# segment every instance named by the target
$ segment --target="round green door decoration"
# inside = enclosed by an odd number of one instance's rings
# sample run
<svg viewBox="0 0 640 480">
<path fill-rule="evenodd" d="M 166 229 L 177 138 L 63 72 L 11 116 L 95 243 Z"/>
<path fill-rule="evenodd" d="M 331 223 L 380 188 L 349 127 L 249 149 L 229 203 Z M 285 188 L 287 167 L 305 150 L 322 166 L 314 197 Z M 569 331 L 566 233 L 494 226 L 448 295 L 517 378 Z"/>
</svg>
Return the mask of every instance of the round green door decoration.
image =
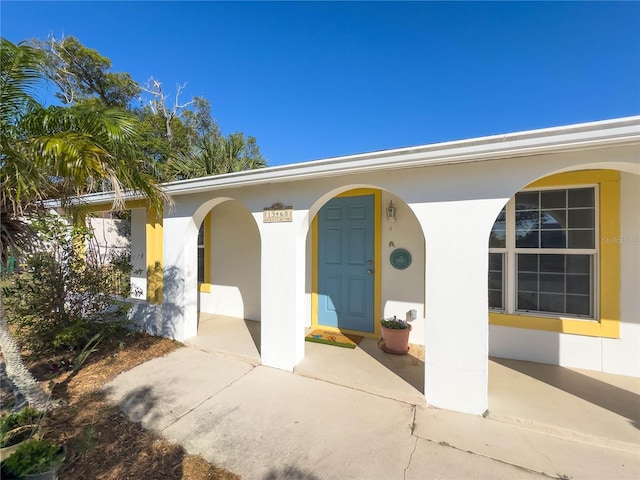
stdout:
<svg viewBox="0 0 640 480">
<path fill-rule="evenodd" d="M 406 249 L 402 248 L 398 248 L 393 251 L 390 256 L 390 262 L 393 267 L 399 270 L 403 270 L 409 267 L 411 263 L 412 259 L 411 255 Z"/>
</svg>

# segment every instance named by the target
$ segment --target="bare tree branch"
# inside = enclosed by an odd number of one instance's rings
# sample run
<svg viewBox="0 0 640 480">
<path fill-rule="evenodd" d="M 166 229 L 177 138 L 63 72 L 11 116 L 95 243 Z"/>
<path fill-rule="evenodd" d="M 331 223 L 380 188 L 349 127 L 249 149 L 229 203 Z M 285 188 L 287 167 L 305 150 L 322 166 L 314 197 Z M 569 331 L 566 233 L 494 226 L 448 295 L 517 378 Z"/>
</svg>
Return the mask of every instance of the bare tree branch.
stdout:
<svg viewBox="0 0 640 480">
<path fill-rule="evenodd" d="M 195 103 L 195 98 L 183 104 L 179 104 L 179 98 L 181 94 L 186 87 L 187 83 L 181 85 L 177 84 L 176 89 L 175 102 L 170 110 L 167 105 L 167 95 L 163 94 L 162 83 L 152 77 L 150 77 L 145 86 L 141 87 L 143 91 L 153 96 L 148 102 L 149 107 L 154 114 L 161 115 L 165 120 L 165 126 L 167 138 L 171 140 L 173 136 L 171 122 L 173 118 L 180 117 L 182 110 L 188 106 Z"/>
<path fill-rule="evenodd" d="M 190 101 L 183 104 L 179 104 L 179 97 L 183 89 L 186 88 L 187 83 L 185 82 L 183 85 L 177 84 L 176 89 L 176 98 L 174 103 L 173 112 L 174 116 L 178 115 L 178 110 L 181 110 L 190 105 L 195 103 L 195 98 Z"/>
</svg>

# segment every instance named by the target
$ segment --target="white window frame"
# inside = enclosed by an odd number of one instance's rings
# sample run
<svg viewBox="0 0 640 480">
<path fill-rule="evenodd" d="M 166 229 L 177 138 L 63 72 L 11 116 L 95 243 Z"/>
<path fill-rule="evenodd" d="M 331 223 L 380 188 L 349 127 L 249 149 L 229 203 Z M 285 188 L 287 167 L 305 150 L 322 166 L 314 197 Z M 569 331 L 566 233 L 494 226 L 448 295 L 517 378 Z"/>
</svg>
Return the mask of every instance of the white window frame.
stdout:
<svg viewBox="0 0 640 480">
<path fill-rule="evenodd" d="M 555 318 L 559 317 L 590 321 L 598 321 L 600 273 L 599 269 L 600 243 L 600 199 L 599 184 L 564 185 L 523 189 L 516 193 L 558 190 L 566 190 L 590 188 L 594 188 L 594 248 L 588 249 L 564 248 L 516 248 L 515 201 L 515 195 L 505 204 L 505 247 L 495 248 L 490 246 L 489 253 L 500 253 L 504 255 L 503 268 L 503 309 L 491 307 L 488 309 L 493 313 L 513 314 L 526 316 Z M 582 254 L 591 256 L 592 275 L 590 279 L 591 315 L 566 314 L 540 311 L 517 310 L 517 254 L 528 254 Z"/>
<path fill-rule="evenodd" d="M 507 288 L 507 248 L 490 248 L 489 254 L 498 254 L 502 255 L 502 302 L 503 308 L 493 307 L 489 307 L 490 311 L 498 313 L 506 313 L 508 308 L 507 303 L 507 294 L 506 296 Z"/>
</svg>

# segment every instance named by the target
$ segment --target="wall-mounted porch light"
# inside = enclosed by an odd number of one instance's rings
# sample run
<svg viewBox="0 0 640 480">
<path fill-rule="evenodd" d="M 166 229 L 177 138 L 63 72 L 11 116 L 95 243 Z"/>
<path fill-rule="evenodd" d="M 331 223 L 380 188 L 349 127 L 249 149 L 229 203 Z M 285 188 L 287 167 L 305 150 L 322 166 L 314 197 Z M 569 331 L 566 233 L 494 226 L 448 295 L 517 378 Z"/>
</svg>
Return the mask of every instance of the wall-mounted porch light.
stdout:
<svg viewBox="0 0 640 480">
<path fill-rule="evenodd" d="M 388 206 L 387 206 L 385 210 L 386 212 L 386 217 L 391 227 L 395 222 L 396 218 L 396 207 L 394 206 L 392 201 L 390 201 Z"/>
</svg>

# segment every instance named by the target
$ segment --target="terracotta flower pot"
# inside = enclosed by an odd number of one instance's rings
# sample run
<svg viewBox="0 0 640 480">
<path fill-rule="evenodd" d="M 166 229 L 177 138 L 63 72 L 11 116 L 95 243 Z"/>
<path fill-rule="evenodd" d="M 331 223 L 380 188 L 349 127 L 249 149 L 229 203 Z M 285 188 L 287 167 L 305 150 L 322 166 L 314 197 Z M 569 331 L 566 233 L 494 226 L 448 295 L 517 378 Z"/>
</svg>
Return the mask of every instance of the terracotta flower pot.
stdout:
<svg viewBox="0 0 640 480">
<path fill-rule="evenodd" d="M 409 349 L 408 344 L 411 327 L 410 324 L 408 329 L 393 329 L 382 326 L 382 337 L 384 340 L 383 348 L 386 352 L 396 354 L 406 354 Z"/>
</svg>

